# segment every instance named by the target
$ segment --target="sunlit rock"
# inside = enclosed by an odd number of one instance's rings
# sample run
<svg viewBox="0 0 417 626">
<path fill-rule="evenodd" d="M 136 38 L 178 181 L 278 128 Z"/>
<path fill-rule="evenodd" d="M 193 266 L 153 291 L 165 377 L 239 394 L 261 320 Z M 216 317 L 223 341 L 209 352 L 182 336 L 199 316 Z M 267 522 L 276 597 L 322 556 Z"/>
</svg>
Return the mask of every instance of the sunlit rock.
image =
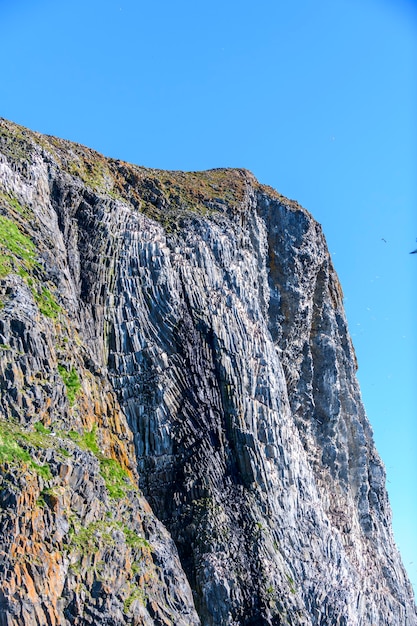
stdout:
<svg viewBox="0 0 417 626">
<path fill-rule="evenodd" d="M 0 622 L 11 626 L 39 624 L 171 624 L 177 626 L 321 625 L 354 626 L 417 625 L 413 594 L 392 536 L 384 469 L 375 448 L 356 379 L 356 360 L 347 329 L 342 294 L 321 229 L 305 209 L 257 182 L 248 171 L 223 169 L 192 173 L 152 170 L 109 159 L 79 145 L 33 133 L 3 120 L 0 126 L 0 433 L 2 550 Z"/>
</svg>

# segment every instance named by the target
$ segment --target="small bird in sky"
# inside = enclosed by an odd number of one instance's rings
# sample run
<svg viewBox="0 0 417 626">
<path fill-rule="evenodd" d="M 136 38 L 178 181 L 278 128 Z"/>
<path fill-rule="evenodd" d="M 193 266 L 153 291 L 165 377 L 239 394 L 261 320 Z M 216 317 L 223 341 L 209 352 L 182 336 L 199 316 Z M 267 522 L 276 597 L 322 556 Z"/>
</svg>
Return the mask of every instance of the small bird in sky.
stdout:
<svg viewBox="0 0 417 626">
<path fill-rule="evenodd" d="M 387 243 L 386 239 L 382 237 L 381 240 L 386 243 Z"/>
<path fill-rule="evenodd" d="M 417 249 L 415 250 L 409 253 L 412 254 L 416 254 L 417 253 Z M 417 242 L 417 239 L 416 240 Z"/>
</svg>

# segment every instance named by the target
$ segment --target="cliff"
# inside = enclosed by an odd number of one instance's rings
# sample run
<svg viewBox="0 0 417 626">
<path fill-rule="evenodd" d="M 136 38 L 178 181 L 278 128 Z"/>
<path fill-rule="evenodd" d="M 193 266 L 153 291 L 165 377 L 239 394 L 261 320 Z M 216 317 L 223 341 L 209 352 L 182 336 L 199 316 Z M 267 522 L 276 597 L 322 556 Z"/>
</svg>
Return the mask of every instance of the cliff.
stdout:
<svg viewBox="0 0 417 626">
<path fill-rule="evenodd" d="M 110 625 L 234 626 L 265 625 L 318 626 L 417 625 L 413 594 L 393 539 L 384 468 L 375 449 L 355 376 L 356 362 L 343 311 L 342 293 L 319 225 L 304 208 L 257 182 L 248 171 L 223 169 L 190 173 L 153 170 L 110 159 L 77 144 L 37 134 L 4 120 L 0 121 L 0 577 L 0 623 L 8 626 L 105 624 Z"/>
</svg>

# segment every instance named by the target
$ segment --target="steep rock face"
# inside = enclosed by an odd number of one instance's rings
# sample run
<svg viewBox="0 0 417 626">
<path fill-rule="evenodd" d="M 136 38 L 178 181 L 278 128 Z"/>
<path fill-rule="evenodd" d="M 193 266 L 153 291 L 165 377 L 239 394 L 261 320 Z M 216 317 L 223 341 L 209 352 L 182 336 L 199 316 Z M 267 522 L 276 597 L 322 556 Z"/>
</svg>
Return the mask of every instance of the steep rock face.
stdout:
<svg viewBox="0 0 417 626">
<path fill-rule="evenodd" d="M 89 245 L 88 224 L 80 225 L 78 237 L 75 217 L 55 210 L 53 204 L 59 185 L 65 186 L 66 174 L 53 180 L 47 170 L 52 160 L 42 154 L 30 135 L 10 124 L 1 124 L 0 261 L 1 289 L 0 332 L 0 514 L 1 526 L 0 549 L 1 568 L 0 623 L 9 626 L 104 624 L 118 626 L 122 624 L 199 624 L 190 589 L 171 537 L 155 517 L 139 490 L 132 437 L 114 391 L 108 381 L 104 360 L 106 335 L 100 322 L 103 318 L 100 296 L 91 306 L 87 301 L 88 280 L 95 280 L 99 291 L 110 279 L 118 256 L 110 257 L 101 268 L 83 264 L 83 246 Z M 85 191 L 80 183 L 66 185 L 83 206 Z M 108 245 L 102 229 L 103 237 L 102 246 Z"/>
<path fill-rule="evenodd" d="M 4 121 L 1 125 L 0 198 L 1 293 L 0 330 L 2 513 L 2 617 L 4 624 L 201 624 L 205 626 L 417 624 L 412 592 L 392 537 L 383 466 L 375 449 L 355 377 L 356 363 L 344 316 L 341 292 L 320 227 L 302 207 L 260 184 L 244 170 L 216 170 L 201 173 L 161 172 L 106 159 L 86 148 L 36 134 Z"/>
</svg>

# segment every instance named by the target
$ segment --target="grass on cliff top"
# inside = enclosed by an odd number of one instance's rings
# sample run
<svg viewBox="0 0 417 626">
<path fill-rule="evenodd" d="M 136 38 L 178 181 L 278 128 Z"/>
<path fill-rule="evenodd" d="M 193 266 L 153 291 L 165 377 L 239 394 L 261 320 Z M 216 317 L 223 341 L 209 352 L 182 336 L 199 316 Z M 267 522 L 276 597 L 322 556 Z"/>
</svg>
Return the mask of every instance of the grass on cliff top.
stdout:
<svg viewBox="0 0 417 626">
<path fill-rule="evenodd" d="M 0 144 L 5 142 L 8 153 L 17 158 L 24 145 L 29 155 L 34 150 L 36 145 L 50 154 L 61 169 L 74 178 L 78 178 L 87 187 L 96 193 L 106 195 L 113 199 L 124 201 L 146 216 L 162 225 L 168 234 L 181 230 L 189 219 L 195 217 L 209 217 L 216 213 L 231 212 L 239 212 L 244 203 L 248 183 L 254 189 L 294 209 L 302 208 L 294 201 L 286 198 L 270 187 L 260 184 L 248 170 L 236 168 L 220 168 L 196 172 L 170 171 L 147 168 L 105 157 L 101 154 L 85 146 L 55 137 L 32 132 L 25 128 L 4 120 L 0 120 Z"/>
<path fill-rule="evenodd" d="M 246 183 L 249 177 L 256 183 L 253 176 L 245 170 L 226 168 L 222 168 L 200 172 L 167 171 L 147 168 L 108 158 L 93 150 L 81 145 L 49 136 L 34 135 L 34 140 L 54 155 L 63 169 L 95 191 L 109 195 L 114 199 L 120 199 L 132 204 L 144 214 L 166 226 L 172 225 L 175 218 L 190 214 L 206 215 L 220 208 L 220 204 L 227 204 L 236 209 L 244 198 Z"/>
<path fill-rule="evenodd" d="M 33 149 L 33 145 L 30 139 L 31 139 L 32 133 L 23 127 L 3 119 L 0 119 L 0 151 L 7 157 L 19 161 L 26 161 L 30 159 Z"/>
<path fill-rule="evenodd" d="M 246 170 L 228 169 L 221 169 L 198 172 L 169 171 L 148 169 L 124 163 L 112 162 L 112 170 L 115 176 L 115 183 L 118 188 L 120 195 L 124 195 L 140 212 L 163 225 L 168 231 L 180 227 L 182 219 L 197 216 L 209 216 L 215 213 L 225 212 L 227 209 L 238 210 L 244 200 L 246 187 L 248 179 L 253 177 Z"/>
</svg>

